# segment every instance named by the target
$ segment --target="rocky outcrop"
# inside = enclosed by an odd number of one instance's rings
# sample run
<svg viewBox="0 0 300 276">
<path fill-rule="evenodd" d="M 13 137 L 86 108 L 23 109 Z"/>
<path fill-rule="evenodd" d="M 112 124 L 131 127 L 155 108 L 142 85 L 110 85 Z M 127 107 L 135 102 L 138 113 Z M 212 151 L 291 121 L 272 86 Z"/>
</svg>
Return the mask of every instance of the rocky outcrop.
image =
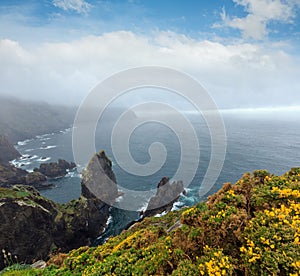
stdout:
<svg viewBox="0 0 300 276">
<path fill-rule="evenodd" d="M 54 185 L 48 182 L 47 181 L 47 177 L 44 175 L 38 172 L 31 172 L 26 175 L 25 180 L 26 185 L 28 185 L 32 186 L 38 190 L 47 189 L 54 186 Z"/>
<path fill-rule="evenodd" d="M 112 170 L 112 163 L 106 155 L 104 151 L 100 151 L 100 152 L 94 155 L 89 162 L 87 169 L 83 171 L 82 176 L 82 195 L 87 197 L 99 199 L 103 202 L 108 203 L 106 204 L 112 205 L 118 196 L 118 191 L 116 183 L 116 178 Z"/>
<path fill-rule="evenodd" d="M 34 187 L 37 189 L 43 189 L 52 187 L 54 185 L 47 182 L 47 178 L 43 175 L 37 172 L 28 173 L 27 171 L 21 169 L 14 166 L 10 164 L 0 164 L 0 187 L 10 188 L 11 187 L 16 184 L 29 185 Z"/>
<path fill-rule="evenodd" d="M 0 163 L 8 163 L 8 162 L 21 156 L 21 155 L 15 148 L 8 140 L 5 136 L 0 135 Z"/>
<path fill-rule="evenodd" d="M 157 190 L 156 195 L 151 198 L 146 209 L 146 210 L 143 215 L 146 217 L 153 216 L 157 214 L 161 214 L 161 213 L 170 211 L 172 208 L 174 203 L 179 199 L 180 195 L 180 194 L 184 192 L 184 189 L 182 181 L 174 181 L 171 185 L 168 177 L 163 177 L 157 186 Z"/>
<path fill-rule="evenodd" d="M 109 215 L 109 210 L 110 206 L 107 202 L 113 202 L 117 196 L 117 188 L 115 182 L 115 177 L 111 167 L 111 162 L 106 156 L 104 152 L 101 152 L 92 158 L 83 174 L 82 187 L 82 194 L 80 198 L 63 205 L 57 204 L 41 196 L 39 192 L 29 186 L 17 185 L 10 189 L 4 188 L 0 188 L 0 248 L 8 252 L 13 256 L 17 256 L 18 261 L 28 263 L 42 259 L 46 260 L 52 250 L 58 250 L 64 252 L 84 245 L 88 245 L 103 232 L 105 226 Z M 0 253 L 0 270 L 4 265 L 4 259 Z M 35 177 L 43 177 L 36 172 L 30 180 L 34 182 Z"/>
<path fill-rule="evenodd" d="M 56 246 L 66 251 L 84 245 L 88 245 L 101 235 L 106 225 L 109 215 L 109 211 L 110 207 L 118 196 L 118 191 L 116 183 L 116 178 L 112 170 L 112 163 L 106 155 L 104 151 L 100 151 L 91 158 L 86 169 L 82 173 L 82 180 L 81 184 L 82 190 L 80 200 L 72 201 L 63 206 L 62 218 L 57 222 L 57 237 Z"/>
<path fill-rule="evenodd" d="M 17 168 L 14 166 L 10 164 L 0 164 L 0 187 L 11 187 L 12 185 L 19 184 L 26 184 L 26 176 L 28 173 L 27 171 Z"/>
<path fill-rule="evenodd" d="M 76 166 L 76 164 L 72 162 L 70 163 L 67 162 L 67 161 L 60 159 L 59 158 L 58 162 L 54 162 L 41 164 L 39 168 L 35 168 L 34 171 L 34 172 L 38 172 L 48 177 L 49 178 L 56 178 L 65 176 L 67 174 L 68 170 L 74 169 Z"/>
<path fill-rule="evenodd" d="M 9 253 L 20 262 L 31 262 L 39 259 L 46 258 L 51 249 L 53 242 L 53 222 L 58 213 L 56 206 L 54 203 L 42 197 L 33 187 L 27 186 L 14 186 L 12 189 L 0 188 L 0 218 L 1 222 L 0 227 L 0 248 Z M 4 264 L 3 256 L 0 253 L 0 268 L 3 268 Z"/>
</svg>

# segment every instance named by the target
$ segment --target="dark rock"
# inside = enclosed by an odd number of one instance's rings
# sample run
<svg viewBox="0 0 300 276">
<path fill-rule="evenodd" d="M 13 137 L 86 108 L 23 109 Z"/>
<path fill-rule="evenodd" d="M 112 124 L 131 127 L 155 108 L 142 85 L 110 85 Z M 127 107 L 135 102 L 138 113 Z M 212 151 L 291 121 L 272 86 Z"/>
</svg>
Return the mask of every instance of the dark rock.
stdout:
<svg viewBox="0 0 300 276">
<path fill-rule="evenodd" d="M 10 189 L 4 188 L 0 188 L 0 248 L 10 252 L 13 256 L 17 256 L 18 262 L 25 263 L 31 263 L 41 259 L 46 260 L 53 249 L 63 252 L 86 245 L 90 245 L 92 241 L 102 233 L 108 219 L 110 206 L 107 202 L 113 202 L 118 195 L 117 187 L 115 183 L 115 176 L 111 167 L 111 162 L 106 156 L 104 152 L 94 155 L 83 174 L 82 187 L 82 196 L 78 199 L 62 205 L 56 203 L 41 196 L 37 190 L 29 186 L 17 185 Z M 31 184 L 44 178 L 37 172 L 35 172 L 26 178 Z M 3 257 L 0 253 L 0 271 L 4 266 L 4 262 Z"/>
<path fill-rule="evenodd" d="M 149 202 L 145 212 L 144 213 L 144 217 L 153 216 L 161 213 L 165 211 L 166 212 L 171 210 L 173 206 L 173 204 L 177 201 L 180 196 L 180 194 L 184 192 L 184 189 L 182 181 L 174 181 L 171 185 L 169 182 L 169 178 L 167 177 L 163 177 L 157 186 L 157 190 L 156 195 L 151 198 Z"/>
<path fill-rule="evenodd" d="M 27 185 L 31 185 L 34 186 L 34 184 L 35 184 L 46 181 L 47 180 L 46 176 L 38 172 L 33 172 L 26 175 L 26 183 Z"/>
<path fill-rule="evenodd" d="M 0 188 L 0 233 L 0 248 L 4 249 L 12 255 L 17 257 L 18 262 L 32 262 L 36 260 L 47 258 L 53 242 L 53 221 L 58 212 L 54 203 L 46 199 L 41 197 L 39 193 L 30 186 L 14 186 L 12 189 Z M 3 257 L 0 253 L 0 270 L 4 266 L 3 261 Z"/>
<path fill-rule="evenodd" d="M 25 178 L 26 185 L 29 185 L 34 187 L 39 190 L 45 189 L 55 186 L 52 184 L 47 182 L 47 177 L 39 172 L 31 172 L 33 173 L 28 173 Z"/>
<path fill-rule="evenodd" d="M 112 205 L 118 196 L 118 191 L 116 183 L 116 178 L 112 170 L 112 164 L 110 160 L 106 156 L 104 151 L 100 151 L 99 153 L 95 154 L 89 162 L 87 169 L 83 171 L 82 176 L 82 195 L 89 198 L 96 198 L 110 205 Z"/>
<path fill-rule="evenodd" d="M 54 185 L 47 182 L 47 178 L 42 174 L 38 172 L 34 172 L 30 173 L 22 169 L 17 168 L 14 166 L 10 164 L 0 164 L 0 187 L 10 188 L 11 187 L 16 184 L 29 185 L 34 187 L 37 189 L 44 189 L 52 187 Z"/>
<path fill-rule="evenodd" d="M 76 164 L 72 162 L 70 163 L 67 162 L 67 161 L 60 159 L 59 158 L 58 162 L 54 162 L 41 164 L 39 168 L 35 168 L 34 171 L 35 172 L 39 172 L 44 175 L 50 178 L 54 178 L 63 177 L 67 174 L 68 170 L 74 169 L 76 166 Z"/>
<path fill-rule="evenodd" d="M 8 140 L 5 136 L 0 135 L 0 163 L 8 163 L 8 162 L 21 156 L 21 155 L 15 148 Z"/>
<path fill-rule="evenodd" d="M 19 184 L 26 184 L 26 176 L 28 173 L 27 171 L 17 168 L 14 166 L 10 164 L 0 164 L 0 187 L 11 187 L 12 185 Z"/>
</svg>

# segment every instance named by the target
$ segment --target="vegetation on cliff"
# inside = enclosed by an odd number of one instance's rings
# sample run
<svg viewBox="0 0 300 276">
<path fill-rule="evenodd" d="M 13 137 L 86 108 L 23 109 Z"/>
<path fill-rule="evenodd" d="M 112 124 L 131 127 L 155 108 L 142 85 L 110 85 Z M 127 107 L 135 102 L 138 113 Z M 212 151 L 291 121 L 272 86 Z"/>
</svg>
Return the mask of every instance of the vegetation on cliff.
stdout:
<svg viewBox="0 0 300 276">
<path fill-rule="evenodd" d="M 191 208 L 187 208 L 174 212 L 169 212 L 166 216 L 159 218 L 146 218 L 118 236 L 109 239 L 104 245 L 96 247 L 82 247 L 65 254 L 54 255 L 48 262 L 48 266 L 44 269 L 34 269 L 30 268 L 17 270 L 12 267 L 3 275 L 192 275 L 288 275 L 292 276 L 299 275 L 300 263 L 300 168 L 295 168 L 281 176 L 272 175 L 265 171 L 256 171 L 252 174 L 247 173 L 233 185 L 226 183 L 220 191 L 210 197 L 206 203 L 200 203 Z"/>
<path fill-rule="evenodd" d="M 115 179 L 111 162 L 102 150 L 99 154 L 95 154 L 83 174 L 82 187 L 82 193 L 79 199 L 71 201 L 65 204 L 58 204 L 42 196 L 37 190 L 27 185 L 15 185 L 11 188 L 0 188 L 0 250 L 4 250 L 0 255 L 0 270 L 12 262 L 17 260 L 24 263 L 30 263 L 40 259 L 48 260 L 49 254 L 55 251 L 66 252 L 78 247 L 91 244 L 103 231 L 108 219 L 110 206 L 94 195 L 95 188 L 110 196 L 110 200 L 114 200 L 117 196 L 117 189 L 112 187 L 107 175 Z M 92 175 L 97 175 L 101 182 L 94 181 Z M 31 174 L 40 174 L 36 172 Z M 13 260 L 9 259 L 13 256 Z"/>
</svg>

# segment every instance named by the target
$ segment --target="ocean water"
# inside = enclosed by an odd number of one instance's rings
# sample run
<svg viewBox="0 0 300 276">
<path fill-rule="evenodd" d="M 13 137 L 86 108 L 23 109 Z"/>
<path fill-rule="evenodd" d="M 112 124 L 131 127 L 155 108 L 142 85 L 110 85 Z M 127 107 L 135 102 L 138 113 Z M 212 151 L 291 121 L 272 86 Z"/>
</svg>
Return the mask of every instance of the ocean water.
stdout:
<svg viewBox="0 0 300 276">
<path fill-rule="evenodd" d="M 275 174 L 281 174 L 293 167 L 300 167 L 300 110 L 270 110 L 229 110 L 222 112 L 227 138 L 227 147 L 226 156 L 222 170 L 215 184 L 206 196 L 216 191 L 226 182 L 235 182 L 246 172 L 250 172 L 257 169 L 266 169 Z M 148 176 L 138 176 L 125 172 L 115 160 L 111 146 L 111 132 L 114 120 L 110 117 L 107 122 L 98 125 L 95 137 L 95 143 L 97 150 L 104 149 L 113 162 L 113 169 L 119 185 L 131 190 L 144 191 L 156 188 L 158 182 L 164 176 L 173 177 L 179 165 L 181 153 L 181 142 L 173 131 L 166 126 L 154 122 L 150 122 L 137 128 L 130 137 L 129 150 L 136 162 L 143 164 L 147 163 L 150 159 L 148 151 L 150 145 L 154 142 L 159 142 L 163 144 L 167 151 L 166 163 L 155 174 Z M 17 166 L 30 171 L 44 162 L 57 161 L 60 157 L 68 161 L 73 161 L 72 142 L 72 128 L 56 133 L 47 134 L 28 140 L 19 142 L 16 146 L 23 156 L 21 160 L 13 161 Z M 201 115 L 189 114 L 188 117 L 194 127 L 199 141 L 200 153 L 200 160 L 195 177 L 187 189 L 187 194 L 182 196 L 174 208 L 179 208 L 185 205 L 190 206 L 206 198 L 200 198 L 198 192 L 209 163 L 211 151 L 211 144 L 209 129 Z M 72 171 L 64 178 L 48 181 L 53 183 L 56 187 L 40 192 L 45 196 L 59 203 L 64 203 L 80 196 L 80 174 L 76 171 Z M 113 207 L 106 231 L 96 242 L 100 243 L 111 235 L 117 234 L 130 222 L 138 218 L 139 211 L 126 211 Z M 196 156 L 190 155 L 185 162 L 194 162 Z M 145 198 L 144 206 L 148 203 Z"/>
</svg>

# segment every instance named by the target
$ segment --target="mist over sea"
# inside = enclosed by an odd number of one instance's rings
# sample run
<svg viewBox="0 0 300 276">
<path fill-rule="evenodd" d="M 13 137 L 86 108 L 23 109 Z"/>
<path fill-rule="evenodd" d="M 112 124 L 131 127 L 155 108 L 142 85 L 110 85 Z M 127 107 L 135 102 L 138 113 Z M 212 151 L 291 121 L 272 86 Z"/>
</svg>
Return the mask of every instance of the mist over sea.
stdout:
<svg viewBox="0 0 300 276">
<path fill-rule="evenodd" d="M 275 174 L 281 174 L 293 167 L 300 167 L 300 113 L 299 109 L 281 110 L 269 110 L 260 109 L 256 110 L 228 110 L 222 112 L 227 135 L 227 150 L 224 165 L 217 181 L 209 193 L 213 193 L 219 189 L 224 182 L 235 182 L 246 172 L 251 172 L 257 169 L 265 169 Z M 115 161 L 111 146 L 111 134 L 114 118 L 100 122 L 97 128 L 95 139 L 96 150 L 104 149 L 113 162 L 113 169 L 119 185 L 128 189 L 142 191 L 156 188 L 158 182 L 164 176 L 173 177 L 179 165 L 181 153 L 180 142 L 174 132 L 166 126 L 152 122 L 143 125 L 137 128 L 131 136 L 129 148 L 133 158 L 138 162 L 143 164 L 150 161 L 148 151 L 150 145 L 155 142 L 161 142 L 167 149 L 167 158 L 165 163 L 159 171 L 152 175 L 144 177 L 132 175 L 123 170 Z M 17 166 L 30 171 L 44 162 L 56 161 L 60 158 L 73 162 L 72 143 L 72 130 L 71 128 L 57 133 L 45 134 L 29 140 L 17 142 L 17 148 L 23 156 L 23 159 L 14 162 Z M 197 172 L 192 182 L 187 189 L 187 195 L 181 197 L 174 209 L 187 205 L 190 206 L 204 199 L 199 197 L 198 192 L 209 163 L 211 151 L 210 133 L 204 119 L 200 116 L 192 113 L 187 115 L 197 133 L 200 149 L 200 160 Z M 55 183 L 55 188 L 40 192 L 45 196 L 57 202 L 63 203 L 80 196 L 80 174 L 73 170 L 64 178 L 48 181 Z M 117 233 L 127 224 L 138 217 L 138 212 L 128 212 L 112 208 L 110 221 L 104 237 Z M 187 162 L 195 162 L 195 156 L 190 156 Z"/>
</svg>

